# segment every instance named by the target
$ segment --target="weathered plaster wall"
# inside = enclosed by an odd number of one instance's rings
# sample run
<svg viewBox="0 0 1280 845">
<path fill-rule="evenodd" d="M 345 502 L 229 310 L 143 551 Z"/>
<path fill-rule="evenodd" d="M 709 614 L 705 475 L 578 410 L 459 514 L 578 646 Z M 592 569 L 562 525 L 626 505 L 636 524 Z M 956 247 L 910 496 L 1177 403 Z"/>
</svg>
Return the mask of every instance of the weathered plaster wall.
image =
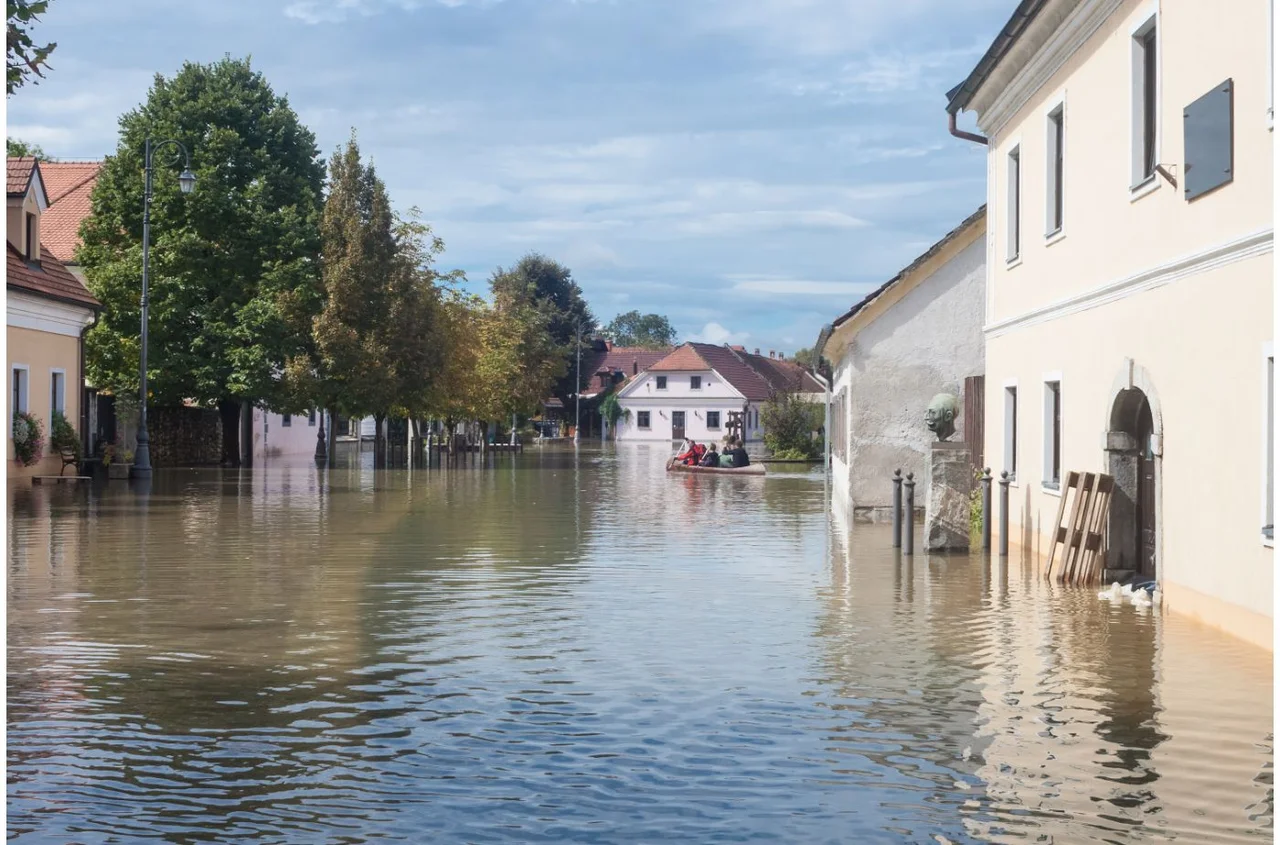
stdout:
<svg viewBox="0 0 1280 845">
<path fill-rule="evenodd" d="M 58 474 L 62 466 L 60 458 L 50 455 L 49 440 L 51 432 L 51 374 L 55 369 L 63 373 L 65 414 L 69 422 L 79 431 L 80 413 L 79 338 L 8 325 L 7 330 L 7 352 L 9 380 L 15 366 L 26 366 L 28 375 L 27 410 L 42 422 L 45 458 L 33 466 L 25 467 L 16 462 L 12 439 L 8 435 L 10 424 L 6 422 L 7 458 L 7 475 L 11 477 Z M 6 402 L 7 420 L 11 420 L 15 410 L 12 406 L 12 385 Z"/>
<path fill-rule="evenodd" d="M 836 372 L 837 386 L 847 385 L 848 444 L 847 497 L 852 508 L 883 507 L 891 504 L 893 471 L 914 472 L 922 482 L 927 471 L 928 449 L 933 436 L 924 425 L 924 412 L 935 393 L 952 392 L 962 401 L 963 378 L 984 373 L 982 329 L 985 281 L 985 240 L 980 236 L 858 332 L 845 352 Z M 954 440 L 963 439 L 962 420 L 958 419 Z"/>
</svg>

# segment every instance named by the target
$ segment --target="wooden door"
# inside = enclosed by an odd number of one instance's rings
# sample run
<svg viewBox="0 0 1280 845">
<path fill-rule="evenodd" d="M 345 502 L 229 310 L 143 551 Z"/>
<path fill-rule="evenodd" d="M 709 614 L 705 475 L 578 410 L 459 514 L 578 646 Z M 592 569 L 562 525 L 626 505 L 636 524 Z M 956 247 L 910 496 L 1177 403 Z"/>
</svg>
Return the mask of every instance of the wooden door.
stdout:
<svg viewBox="0 0 1280 845">
<path fill-rule="evenodd" d="M 983 375 L 965 377 L 963 401 L 963 438 L 970 451 L 972 465 L 977 469 L 984 469 L 985 379 Z"/>
<path fill-rule="evenodd" d="M 1144 400 L 1140 409 L 1137 427 L 1138 453 L 1138 486 L 1136 524 L 1137 536 L 1138 568 L 1139 575 L 1148 578 L 1155 578 L 1157 516 L 1155 489 L 1155 458 L 1152 448 L 1153 421 L 1149 404 Z"/>
<path fill-rule="evenodd" d="M 685 437 L 685 411 L 672 411 L 672 440 L 683 440 Z"/>
</svg>

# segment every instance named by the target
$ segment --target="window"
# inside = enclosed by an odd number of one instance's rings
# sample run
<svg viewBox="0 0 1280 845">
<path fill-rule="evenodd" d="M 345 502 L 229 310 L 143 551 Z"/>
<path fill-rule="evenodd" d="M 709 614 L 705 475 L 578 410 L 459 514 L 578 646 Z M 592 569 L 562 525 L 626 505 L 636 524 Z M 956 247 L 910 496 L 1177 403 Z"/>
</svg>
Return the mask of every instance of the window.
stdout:
<svg viewBox="0 0 1280 845">
<path fill-rule="evenodd" d="M 1004 445 L 1004 470 L 1008 472 L 1011 480 L 1017 479 L 1017 389 L 1016 385 L 1005 386 L 1004 397 L 1005 440 Z"/>
<path fill-rule="evenodd" d="M 1007 201 L 1008 215 L 1006 236 L 1007 240 L 1007 261 L 1012 262 L 1020 257 L 1020 147 L 1016 146 L 1009 151 L 1007 158 L 1007 186 L 1008 196 Z"/>
<path fill-rule="evenodd" d="M 50 388 L 51 392 L 50 411 L 50 421 L 55 412 L 65 414 L 66 409 L 65 402 L 65 371 L 55 370 L 50 373 Z M 50 425 L 50 433 L 53 425 Z"/>
<path fill-rule="evenodd" d="M 707 427 L 710 430 L 717 430 L 721 428 L 721 415 L 719 411 L 708 411 L 706 415 Z"/>
<path fill-rule="evenodd" d="M 26 365 L 13 365 L 11 373 L 11 401 L 9 418 L 10 422 L 10 432 L 12 436 L 13 420 L 17 413 L 27 411 L 28 407 L 28 371 Z"/>
<path fill-rule="evenodd" d="M 1061 231 L 1063 226 L 1063 202 L 1064 132 L 1065 106 L 1061 103 L 1049 113 L 1047 120 L 1047 150 L 1046 235 L 1051 236 Z"/>
<path fill-rule="evenodd" d="M 317 417 L 317 413 L 315 409 L 311 409 L 308 413 L 308 425 L 314 427 L 316 424 Z"/>
<path fill-rule="evenodd" d="M 1274 540 L 1274 505 L 1275 489 L 1274 484 L 1275 442 L 1274 438 L 1275 420 L 1274 357 L 1269 351 L 1266 358 L 1265 416 L 1265 470 L 1264 515 L 1263 536 L 1268 540 Z"/>
<path fill-rule="evenodd" d="M 27 411 L 28 387 L 27 383 L 28 373 L 26 366 L 14 366 L 12 373 L 12 379 L 11 416 L 21 412 Z"/>
<path fill-rule="evenodd" d="M 1154 14 L 1134 30 L 1132 42 L 1132 75 L 1131 90 L 1132 112 L 1132 186 L 1137 187 L 1153 178 L 1159 159 L 1158 131 L 1159 123 L 1158 32 Z"/>
<path fill-rule="evenodd" d="M 642 429 L 650 429 L 650 411 L 639 411 L 637 414 L 637 426 Z"/>
<path fill-rule="evenodd" d="M 282 416 L 281 423 L 282 427 L 291 427 L 292 414 L 283 414 Z"/>
<path fill-rule="evenodd" d="M 1061 477 L 1062 453 L 1062 409 L 1060 380 L 1046 380 L 1044 402 L 1044 439 L 1045 456 L 1043 484 L 1054 489 L 1059 489 Z"/>
<path fill-rule="evenodd" d="M 27 213 L 25 217 L 26 253 L 26 258 L 28 262 L 38 262 L 40 255 L 38 242 L 37 219 L 34 214 Z"/>
<path fill-rule="evenodd" d="M 700 390 L 702 385 L 701 384 L 701 376 L 690 376 L 690 388 L 693 390 Z"/>
<path fill-rule="evenodd" d="M 656 389 L 661 390 L 667 389 L 667 376 L 656 376 Z"/>
</svg>

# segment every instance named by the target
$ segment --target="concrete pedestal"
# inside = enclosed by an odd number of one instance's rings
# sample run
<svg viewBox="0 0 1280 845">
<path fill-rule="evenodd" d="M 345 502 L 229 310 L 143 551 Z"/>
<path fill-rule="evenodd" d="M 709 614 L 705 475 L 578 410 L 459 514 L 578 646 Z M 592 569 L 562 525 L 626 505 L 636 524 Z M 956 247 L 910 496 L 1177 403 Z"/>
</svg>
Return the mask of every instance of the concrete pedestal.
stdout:
<svg viewBox="0 0 1280 845">
<path fill-rule="evenodd" d="M 925 552 L 967 552 L 970 548 L 970 511 L 969 496 L 974 484 L 970 449 L 962 442 L 934 442 L 931 447 L 928 483 L 926 493 Z"/>
</svg>

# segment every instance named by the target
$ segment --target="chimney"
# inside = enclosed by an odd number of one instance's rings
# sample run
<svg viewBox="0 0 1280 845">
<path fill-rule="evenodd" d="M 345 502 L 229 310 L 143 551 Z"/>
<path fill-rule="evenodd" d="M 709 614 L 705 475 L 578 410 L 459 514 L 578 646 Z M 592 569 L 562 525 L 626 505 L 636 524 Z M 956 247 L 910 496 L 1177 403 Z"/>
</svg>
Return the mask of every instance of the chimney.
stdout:
<svg viewBox="0 0 1280 845">
<path fill-rule="evenodd" d="M 755 348 L 754 350 L 754 354 L 756 355 L 760 355 L 760 350 L 759 348 Z"/>
<path fill-rule="evenodd" d="M 770 359 L 775 359 L 775 351 L 770 349 L 769 354 Z"/>
<path fill-rule="evenodd" d="M 633 356 L 633 375 L 638 374 L 638 358 Z"/>
</svg>

